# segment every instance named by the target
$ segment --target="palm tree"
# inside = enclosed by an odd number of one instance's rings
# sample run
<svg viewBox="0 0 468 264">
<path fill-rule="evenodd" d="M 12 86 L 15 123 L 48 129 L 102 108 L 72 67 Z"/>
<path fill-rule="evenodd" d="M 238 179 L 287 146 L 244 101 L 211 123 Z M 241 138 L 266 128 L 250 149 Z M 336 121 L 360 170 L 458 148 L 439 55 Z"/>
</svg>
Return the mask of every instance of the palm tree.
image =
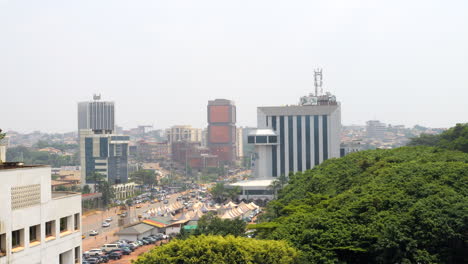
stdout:
<svg viewBox="0 0 468 264">
<path fill-rule="evenodd" d="M 273 191 L 274 199 L 276 199 L 277 191 L 283 187 L 283 185 L 281 181 L 279 180 L 275 180 L 267 187 Z"/>
</svg>

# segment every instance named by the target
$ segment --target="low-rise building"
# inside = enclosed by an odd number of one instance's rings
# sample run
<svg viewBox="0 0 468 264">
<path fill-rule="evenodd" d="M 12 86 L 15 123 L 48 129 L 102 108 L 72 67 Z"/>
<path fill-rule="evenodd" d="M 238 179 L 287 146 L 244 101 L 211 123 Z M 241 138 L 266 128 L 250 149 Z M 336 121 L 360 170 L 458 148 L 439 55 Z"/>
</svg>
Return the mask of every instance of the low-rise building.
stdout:
<svg viewBox="0 0 468 264">
<path fill-rule="evenodd" d="M 25 166 L 19 163 L 6 163 L 0 166 L 0 178 L 2 182 L 0 186 L 0 242 L 0 264 L 66 264 L 81 263 L 81 194 L 71 192 L 51 192 L 51 168 L 46 166 Z"/>
</svg>

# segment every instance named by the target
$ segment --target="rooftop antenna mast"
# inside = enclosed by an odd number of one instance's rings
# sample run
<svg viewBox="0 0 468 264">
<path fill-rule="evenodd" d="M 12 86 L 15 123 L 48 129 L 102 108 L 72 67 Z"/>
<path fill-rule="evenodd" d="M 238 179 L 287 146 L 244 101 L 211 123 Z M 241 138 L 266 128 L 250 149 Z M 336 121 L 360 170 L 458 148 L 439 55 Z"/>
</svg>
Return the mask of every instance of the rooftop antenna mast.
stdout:
<svg viewBox="0 0 468 264">
<path fill-rule="evenodd" d="M 318 91 L 320 87 L 320 94 L 323 94 L 322 81 L 322 70 L 321 68 L 319 69 L 315 69 L 314 72 L 314 80 L 315 92 L 315 96 L 318 96 Z"/>
</svg>

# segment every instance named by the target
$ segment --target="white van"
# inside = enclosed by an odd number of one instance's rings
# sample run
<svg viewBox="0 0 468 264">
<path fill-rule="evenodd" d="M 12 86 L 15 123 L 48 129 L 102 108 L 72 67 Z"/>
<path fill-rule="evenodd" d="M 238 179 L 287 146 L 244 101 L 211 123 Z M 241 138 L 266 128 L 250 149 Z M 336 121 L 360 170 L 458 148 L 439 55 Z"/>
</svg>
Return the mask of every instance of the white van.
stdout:
<svg viewBox="0 0 468 264">
<path fill-rule="evenodd" d="M 119 245 L 117 244 L 106 244 L 104 245 L 100 248 L 104 251 L 110 251 L 114 249 L 119 249 Z"/>
</svg>

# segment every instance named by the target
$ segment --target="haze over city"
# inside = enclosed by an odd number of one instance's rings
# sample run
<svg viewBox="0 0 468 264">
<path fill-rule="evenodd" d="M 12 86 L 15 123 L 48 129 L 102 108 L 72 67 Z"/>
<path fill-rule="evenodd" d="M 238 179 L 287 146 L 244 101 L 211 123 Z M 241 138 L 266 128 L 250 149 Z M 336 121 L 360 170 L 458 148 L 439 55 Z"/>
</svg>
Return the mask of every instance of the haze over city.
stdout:
<svg viewBox="0 0 468 264">
<path fill-rule="evenodd" d="M 313 91 L 313 69 L 319 67 L 324 70 L 324 89 L 333 92 L 342 104 L 342 124 L 364 124 L 366 120 L 377 119 L 387 123 L 411 126 L 417 124 L 433 127 L 450 127 L 468 117 L 467 99 L 468 67 L 468 23 L 466 17 L 468 5 L 463 1 L 387 1 L 139 1 L 4 1 L 0 2 L 0 25 L 8 25 L 0 28 L 0 87 L 3 99 L 0 107 L 3 130 L 61 132 L 76 130 L 76 102 L 90 100 L 94 93 L 102 94 L 103 99 L 117 102 L 116 122 L 125 128 L 147 123 L 161 129 L 176 124 L 188 124 L 198 127 L 206 126 L 206 101 L 218 98 L 227 98 L 236 101 L 239 126 L 255 126 L 257 106 L 296 104 L 299 97 Z"/>
</svg>

